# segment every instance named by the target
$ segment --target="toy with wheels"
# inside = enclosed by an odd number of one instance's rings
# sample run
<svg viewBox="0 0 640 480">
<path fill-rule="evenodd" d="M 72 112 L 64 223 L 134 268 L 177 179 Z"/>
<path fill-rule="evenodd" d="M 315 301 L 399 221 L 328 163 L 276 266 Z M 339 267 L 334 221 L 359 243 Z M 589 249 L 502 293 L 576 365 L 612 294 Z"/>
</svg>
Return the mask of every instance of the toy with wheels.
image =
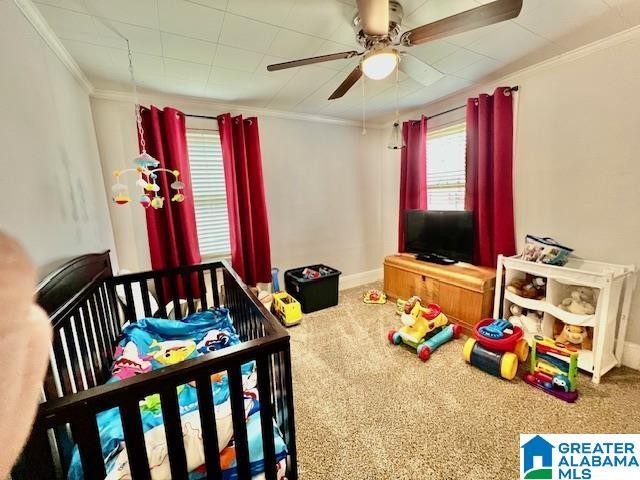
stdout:
<svg viewBox="0 0 640 480">
<path fill-rule="evenodd" d="M 415 349 L 422 362 L 428 360 L 433 352 L 445 343 L 460 336 L 461 330 L 459 325 L 448 324 L 448 320 L 438 305 L 432 303 L 423 308 L 419 297 L 414 296 L 402 303 L 401 312 L 401 320 L 404 326 L 397 330 L 391 330 L 388 334 L 389 341 L 395 345 L 403 343 Z"/>
<path fill-rule="evenodd" d="M 505 319 L 484 319 L 474 326 L 473 338 L 469 338 L 463 347 L 463 356 L 465 361 L 490 374 L 510 380 L 516 376 L 519 361 L 525 362 L 529 353 L 529 347 L 523 336 L 523 330 L 519 327 L 515 327 Z"/>
<path fill-rule="evenodd" d="M 302 316 L 301 306 L 298 301 L 286 292 L 273 293 L 273 302 L 271 308 L 272 311 L 284 326 L 289 327 L 300 323 Z"/>
<path fill-rule="evenodd" d="M 557 342 L 552 339 L 536 335 L 533 341 L 529 372 L 522 376 L 525 382 L 544 391 L 549 394 L 570 403 L 575 402 L 578 396 L 578 391 L 576 390 L 578 362 L 578 350 L 573 346 Z"/>
</svg>

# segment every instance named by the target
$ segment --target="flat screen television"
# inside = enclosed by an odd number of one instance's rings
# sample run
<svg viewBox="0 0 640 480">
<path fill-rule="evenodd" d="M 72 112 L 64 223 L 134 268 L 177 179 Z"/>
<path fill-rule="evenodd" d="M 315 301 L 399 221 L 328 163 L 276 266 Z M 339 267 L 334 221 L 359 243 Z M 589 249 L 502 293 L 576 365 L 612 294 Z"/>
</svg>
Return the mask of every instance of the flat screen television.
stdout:
<svg viewBox="0 0 640 480">
<path fill-rule="evenodd" d="M 438 263 L 472 262 L 473 256 L 473 213 L 464 211 L 442 211 L 409 210 L 405 212 L 405 252 L 419 254 L 417 258 Z"/>
</svg>

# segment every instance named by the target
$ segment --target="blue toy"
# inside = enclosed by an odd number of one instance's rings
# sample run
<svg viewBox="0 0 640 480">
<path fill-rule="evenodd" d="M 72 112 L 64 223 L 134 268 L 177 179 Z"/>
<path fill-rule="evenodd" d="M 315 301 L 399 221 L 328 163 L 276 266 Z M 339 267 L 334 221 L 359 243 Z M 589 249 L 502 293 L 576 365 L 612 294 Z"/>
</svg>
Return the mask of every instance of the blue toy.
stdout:
<svg viewBox="0 0 640 480">
<path fill-rule="evenodd" d="M 505 330 L 513 330 L 513 325 L 508 321 L 504 319 L 497 319 L 488 325 L 480 327 L 478 330 L 481 335 L 488 338 L 495 339 L 502 339 L 505 335 Z"/>
</svg>

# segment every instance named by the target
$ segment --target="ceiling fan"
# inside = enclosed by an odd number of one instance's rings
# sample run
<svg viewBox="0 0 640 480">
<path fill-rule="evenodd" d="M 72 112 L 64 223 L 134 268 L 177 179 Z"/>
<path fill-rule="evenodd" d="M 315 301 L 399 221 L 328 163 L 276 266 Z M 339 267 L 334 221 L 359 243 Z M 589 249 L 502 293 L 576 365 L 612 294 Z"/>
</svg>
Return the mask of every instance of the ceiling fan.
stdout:
<svg viewBox="0 0 640 480">
<path fill-rule="evenodd" d="M 352 21 L 358 43 L 364 48 L 364 52 L 348 51 L 274 64 L 267 66 L 268 72 L 335 60 L 362 57 L 359 63 L 328 99 L 342 98 L 363 74 L 372 79 L 377 80 L 385 78 L 393 72 L 397 66 L 416 81 L 428 85 L 441 78 L 443 74 L 415 57 L 400 50 L 396 47 L 410 47 L 514 18 L 519 16 L 524 0 L 498 0 L 410 30 L 400 34 L 403 15 L 402 5 L 396 0 L 357 0 L 358 12 Z"/>
</svg>

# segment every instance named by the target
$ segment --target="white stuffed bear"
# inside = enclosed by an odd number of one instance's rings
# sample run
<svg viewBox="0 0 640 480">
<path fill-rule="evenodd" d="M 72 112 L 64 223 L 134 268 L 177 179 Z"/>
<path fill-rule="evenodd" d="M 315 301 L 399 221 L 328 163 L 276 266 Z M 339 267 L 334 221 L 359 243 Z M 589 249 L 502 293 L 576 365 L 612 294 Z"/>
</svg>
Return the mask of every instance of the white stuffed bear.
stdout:
<svg viewBox="0 0 640 480">
<path fill-rule="evenodd" d="M 565 298 L 558 306 L 560 308 L 571 313 L 583 315 L 591 315 L 595 313 L 595 305 L 596 303 L 594 291 L 592 289 L 585 287 L 579 287 L 572 291 L 570 297 Z"/>
<path fill-rule="evenodd" d="M 510 313 L 513 315 L 509 317 L 509 321 L 512 325 L 521 327 L 526 333 L 533 335 L 542 334 L 542 313 L 536 311 L 524 309 L 517 305 L 512 304 L 510 308 Z"/>
</svg>

